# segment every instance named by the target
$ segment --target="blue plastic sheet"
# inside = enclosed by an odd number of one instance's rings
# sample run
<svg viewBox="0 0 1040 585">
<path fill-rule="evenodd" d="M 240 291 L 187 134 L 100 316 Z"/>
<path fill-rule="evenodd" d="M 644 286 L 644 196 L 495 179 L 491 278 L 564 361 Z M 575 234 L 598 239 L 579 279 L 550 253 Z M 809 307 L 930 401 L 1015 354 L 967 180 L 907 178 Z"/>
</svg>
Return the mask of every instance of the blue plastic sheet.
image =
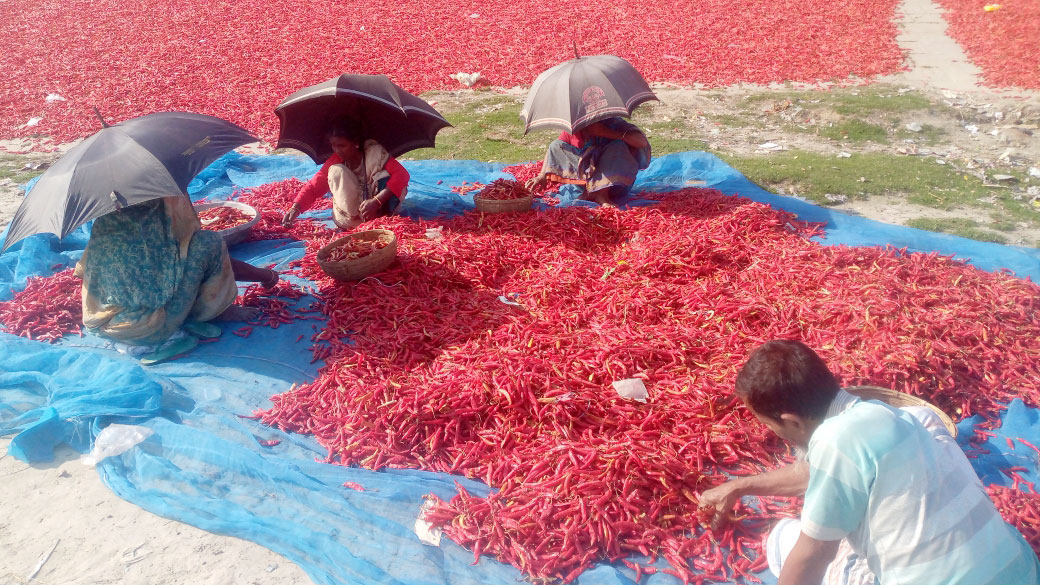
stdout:
<svg viewBox="0 0 1040 585">
<path fill-rule="evenodd" d="M 522 581 L 519 571 L 483 556 L 475 566 L 471 553 L 445 539 L 439 548 L 422 545 L 412 530 L 425 493 L 450 498 L 458 481 L 474 494 L 487 494 L 488 486 L 459 477 L 419 471 L 371 471 L 316 463 L 326 454 L 311 437 L 287 434 L 239 416 L 270 405 L 269 397 L 317 375 L 307 340 L 323 322 L 306 319 L 275 328 L 256 327 L 248 338 L 226 335 L 177 360 L 146 369 L 93 336 L 67 337 L 56 347 L 0 333 L 0 435 L 16 434 L 9 452 L 24 461 L 44 461 L 61 442 L 85 452 L 101 428 L 112 422 L 143 424 L 156 432 L 136 448 L 97 466 L 103 479 L 118 495 L 152 512 L 206 529 L 249 539 L 282 554 L 302 567 L 316 583 L 482 584 Z M 986 270 L 1008 269 L 1035 281 L 1040 274 L 1040 251 L 990 244 L 894 226 L 851 216 L 764 191 L 717 158 L 703 153 L 682 153 L 658 158 L 640 175 L 627 204 L 643 206 L 639 191 L 668 191 L 691 186 L 711 187 L 796 213 L 802 219 L 827 223 L 826 245 L 887 245 L 959 256 Z M 405 161 L 413 178 L 402 211 L 406 216 L 428 218 L 454 215 L 473 208 L 472 196 L 453 193 L 450 188 L 466 182 L 486 183 L 503 176 L 502 165 L 467 161 Z M 306 181 L 318 167 L 303 156 L 252 156 L 230 153 L 203 171 L 188 188 L 192 198 L 229 199 L 237 190 L 295 177 Z M 86 226 L 62 241 L 46 234 L 27 238 L 0 257 L 0 300 L 6 300 L 33 275 L 45 276 L 75 264 L 90 234 Z M 997 469 L 1010 463 L 1027 467 L 1022 477 L 1037 479 L 1036 452 L 1023 447 L 1010 451 L 1004 436 L 1022 437 L 1040 446 L 1037 412 L 1015 402 L 1006 413 L 1004 429 L 990 443 L 991 456 L 975 460 L 976 469 L 987 482 L 1008 483 Z M 304 254 L 302 242 L 279 240 L 241 244 L 231 250 L 234 257 L 260 265 L 282 268 Z M 620 566 L 601 565 L 583 573 L 579 584 L 628 585 L 634 572 Z M 583 205 L 576 187 L 564 186 L 559 196 L 562 205 Z M 641 582 L 656 585 L 677 581 L 660 573 Z M 367 489 L 361 493 L 342 487 L 348 480 Z M 307 216 L 330 220 L 327 209 Z M 314 299 L 306 297 L 296 302 L 305 307 Z"/>
</svg>

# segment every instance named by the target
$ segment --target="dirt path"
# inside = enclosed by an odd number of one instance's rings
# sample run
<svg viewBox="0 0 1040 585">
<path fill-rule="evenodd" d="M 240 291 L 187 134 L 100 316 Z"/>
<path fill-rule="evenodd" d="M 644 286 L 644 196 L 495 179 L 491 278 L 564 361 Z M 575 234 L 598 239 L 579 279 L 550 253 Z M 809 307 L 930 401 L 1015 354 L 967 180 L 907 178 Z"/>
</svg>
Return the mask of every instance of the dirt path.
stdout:
<svg viewBox="0 0 1040 585">
<path fill-rule="evenodd" d="M 901 17 L 898 22 L 901 32 L 897 37 L 897 42 L 907 53 L 907 63 L 910 68 L 907 72 L 892 77 L 891 82 L 924 89 L 946 90 L 959 93 L 988 93 L 989 91 L 979 85 L 980 69 L 969 61 L 963 50 L 947 33 L 947 24 L 942 15 L 943 9 L 931 0 L 903 0 L 899 13 Z"/>
</svg>

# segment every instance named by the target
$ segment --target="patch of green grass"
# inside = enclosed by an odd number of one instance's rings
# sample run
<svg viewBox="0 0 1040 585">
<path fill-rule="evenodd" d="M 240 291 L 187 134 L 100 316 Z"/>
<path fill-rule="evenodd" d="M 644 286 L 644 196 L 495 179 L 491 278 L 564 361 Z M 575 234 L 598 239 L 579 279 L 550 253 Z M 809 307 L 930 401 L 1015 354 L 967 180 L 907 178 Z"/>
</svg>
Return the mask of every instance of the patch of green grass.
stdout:
<svg viewBox="0 0 1040 585">
<path fill-rule="evenodd" d="M 940 128 L 927 124 L 923 124 L 920 132 L 913 132 L 909 130 L 898 120 L 893 120 L 893 124 L 899 128 L 894 132 L 893 137 L 900 140 L 907 139 L 913 139 L 915 143 L 928 144 L 937 144 L 947 135 L 946 131 Z"/>
<path fill-rule="evenodd" d="M 888 140 L 888 132 L 882 127 L 856 118 L 852 118 L 833 125 L 819 128 L 819 135 L 837 141 L 854 143 L 871 142 L 884 142 Z"/>
<path fill-rule="evenodd" d="M 910 112 L 930 109 L 933 105 L 931 101 L 922 95 L 914 92 L 908 92 L 900 93 L 890 88 L 880 86 L 849 91 L 841 95 L 836 96 L 832 106 L 837 114 L 844 115 L 862 115 L 863 111 L 892 113 L 897 112 Z"/>
<path fill-rule="evenodd" d="M 914 226 L 933 231 L 944 231 L 982 241 L 1005 242 L 1006 238 L 996 231 L 1013 231 L 1019 222 L 1040 227 L 1040 209 L 1031 208 L 1026 197 L 1017 201 L 1009 191 L 986 188 L 977 177 L 958 173 L 948 165 L 939 165 L 932 159 L 875 153 L 855 154 L 849 159 L 801 151 L 786 151 L 767 155 L 744 156 L 716 153 L 750 179 L 768 190 L 793 193 L 822 205 L 834 204 L 825 195 L 844 195 L 853 200 L 883 195 L 904 197 L 910 203 L 946 210 L 958 208 L 980 209 L 980 217 L 990 217 L 985 229 L 977 222 L 968 223 L 951 220 L 922 220 Z"/>
<path fill-rule="evenodd" d="M 948 233 L 975 240 L 1003 244 L 1007 243 L 1007 238 L 1002 235 L 981 227 L 975 220 L 964 218 L 948 218 L 940 219 L 925 217 L 912 218 L 907 222 L 908 226 L 929 231 Z"/>
<path fill-rule="evenodd" d="M 789 100 L 798 105 L 811 110 L 829 109 L 842 116 L 862 116 L 866 113 L 893 113 L 918 111 L 932 109 L 936 107 L 929 99 L 916 92 L 899 92 L 895 89 L 884 85 L 854 88 L 836 88 L 828 91 L 810 90 L 802 91 L 764 92 L 751 95 L 745 99 L 745 103 L 752 104 Z"/>
<path fill-rule="evenodd" d="M 8 155 L 0 155 L 0 179 L 9 179 L 20 185 L 43 173 L 44 169 L 36 170 L 30 170 L 24 169 L 25 164 L 25 160 L 16 156 Z"/>
<path fill-rule="evenodd" d="M 680 121 L 646 123 L 637 117 L 632 121 L 643 130 L 651 144 L 654 156 L 694 150 L 707 150 L 708 144 L 699 138 Z"/>
<path fill-rule="evenodd" d="M 988 227 L 997 231 L 1010 232 L 1016 229 L 1016 222 L 1011 220 L 1002 214 L 992 213 L 990 215 L 991 222 Z"/>
<path fill-rule="evenodd" d="M 720 157 L 743 173 L 752 181 L 775 191 L 777 187 L 789 186 L 799 195 L 822 204 L 828 204 L 825 194 L 843 194 L 853 199 L 861 199 L 874 195 L 904 194 L 912 202 L 933 207 L 946 209 L 958 206 L 978 206 L 977 198 L 990 194 L 977 178 L 971 177 L 966 178 L 947 166 L 939 165 L 929 159 L 873 153 L 858 154 L 845 158 L 803 151 L 785 151 L 767 155 L 741 156 L 719 153 Z"/>
<path fill-rule="evenodd" d="M 1010 192 L 1002 190 L 997 195 L 998 206 L 1006 218 L 1011 221 L 1040 224 L 1040 208 L 1034 206 L 1029 203 L 1030 197 L 1026 197 L 1019 199 L 1015 199 Z"/>
<path fill-rule="evenodd" d="M 458 110 L 439 110 L 454 127 L 442 129 L 437 136 L 437 146 L 433 149 L 422 149 L 410 152 L 406 158 L 413 159 L 471 159 L 489 162 L 516 162 L 540 159 L 544 154 L 546 146 L 559 131 L 542 130 L 532 132 L 524 137 L 522 123 L 519 117 L 522 101 L 508 96 L 491 96 L 486 99 L 473 101 Z"/>
<path fill-rule="evenodd" d="M 763 123 L 749 115 L 718 114 L 709 116 L 710 120 L 722 126 L 732 128 L 741 128 L 752 127 L 759 128 L 764 127 Z"/>
</svg>

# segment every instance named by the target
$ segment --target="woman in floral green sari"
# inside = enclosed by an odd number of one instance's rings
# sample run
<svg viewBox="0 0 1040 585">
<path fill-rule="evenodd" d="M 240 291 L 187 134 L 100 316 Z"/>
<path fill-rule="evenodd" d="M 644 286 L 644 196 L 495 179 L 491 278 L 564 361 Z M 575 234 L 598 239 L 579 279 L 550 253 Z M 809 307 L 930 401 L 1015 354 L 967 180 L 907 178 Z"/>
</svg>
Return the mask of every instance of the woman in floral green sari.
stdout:
<svg viewBox="0 0 1040 585">
<path fill-rule="evenodd" d="M 219 336 L 220 329 L 204 322 L 215 320 L 248 320 L 252 310 L 233 305 L 237 292 L 236 280 L 256 281 L 272 287 L 278 280 L 278 273 L 230 260 L 224 241 L 217 233 L 203 230 L 187 195 L 177 195 L 136 204 L 98 218 L 92 227 L 90 240 L 76 270 L 83 279 L 83 317 L 85 327 L 99 335 L 128 345 L 147 346 L 162 344 L 185 325 L 189 332 L 204 337 Z M 172 350 L 188 351 L 198 341 L 193 337 L 183 338 Z"/>
</svg>

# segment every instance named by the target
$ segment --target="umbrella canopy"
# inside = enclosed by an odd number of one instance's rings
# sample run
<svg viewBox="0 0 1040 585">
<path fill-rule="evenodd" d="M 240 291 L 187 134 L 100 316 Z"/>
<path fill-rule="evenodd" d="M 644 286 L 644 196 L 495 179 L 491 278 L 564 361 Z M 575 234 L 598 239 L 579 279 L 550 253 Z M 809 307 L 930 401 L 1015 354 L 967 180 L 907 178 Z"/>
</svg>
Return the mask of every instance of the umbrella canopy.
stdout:
<svg viewBox="0 0 1040 585">
<path fill-rule="evenodd" d="M 555 127 L 571 133 L 597 121 L 618 116 L 629 117 L 636 107 L 646 101 L 658 99 L 640 74 L 627 60 L 611 55 L 597 55 L 572 59 L 546 70 L 537 77 L 532 86 L 520 114 L 525 126 L 525 134 L 534 128 Z"/>
<path fill-rule="evenodd" d="M 363 137 L 376 140 L 394 157 L 414 149 L 434 146 L 437 131 L 450 125 L 436 109 L 420 98 L 403 90 L 384 75 L 343 74 L 331 80 L 299 90 L 288 97 L 274 110 L 280 121 L 280 132 L 276 147 L 298 149 L 309 155 L 316 163 L 321 164 L 333 153 L 326 139 L 326 133 L 331 126 L 344 118 L 358 122 Z"/>
<path fill-rule="evenodd" d="M 26 196 L 13 218 L 1 251 L 27 236 L 37 233 L 53 233 L 62 238 L 87 221 L 136 203 L 186 192 L 188 184 L 199 172 L 228 151 L 258 139 L 240 127 L 217 117 L 181 112 L 165 112 L 147 115 L 102 129 L 71 149 L 42 175 Z"/>
</svg>

